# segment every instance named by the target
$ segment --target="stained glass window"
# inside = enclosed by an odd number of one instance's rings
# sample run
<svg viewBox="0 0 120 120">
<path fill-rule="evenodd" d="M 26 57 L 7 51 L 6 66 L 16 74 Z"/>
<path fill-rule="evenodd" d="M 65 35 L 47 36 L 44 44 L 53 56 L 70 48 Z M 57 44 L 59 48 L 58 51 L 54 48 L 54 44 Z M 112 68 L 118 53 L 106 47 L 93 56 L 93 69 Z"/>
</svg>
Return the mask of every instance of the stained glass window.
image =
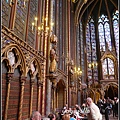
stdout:
<svg viewBox="0 0 120 120">
<path fill-rule="evenodd" d="M 30 3 L 30 13 L 29 20 L 28 33 L 28 41 L 29 45 L 32 45 L 30 46 L 35 47 L 35 42 L 36 38 L 35 40 L 36 32 L 35 28 L 33 32 L 32 29 L 32 23 L 34 22 L 36 15 L 37 17 L 38 5 L 38 0 L 31 0 Z"/>
<path fill-rule="evenodd" d="M 102 15 L 101 16 L 98 21 L 99 26 L 98 27 L 99 34 L 100 48 L 100 50 L 101 48 L 104 52 L 108 46 L 108 48 L 111 52 L 113 46 L 114 49 L 116 46 L 117 57 L 119 56 L 118 52 L 119 50 L 119 46 L 118 48 L 119 44 L 118 31 L 119 31 L 118 28 L 118 11 L 116 11 L 113 15 L 113 26 L 114 30 L 115 42 L 115 46 L 110 43 L 112 43 L 111 41 L 110 30 L 110 26 L 109 21 L 107 17 L 108 16 Z M 103 79 L 112 79 L 116 76 L 113 75 L 115 74 L 114 71 L 114 63 L 112 59 L 108 58 L 107 58 L 103 61 L 102 65 Z"/>
<path fill-rule="evenodd" d="M 87 71 L 89 82 L 92 83 L 93 81 L 97 81 L 98 80 L 98 76 L 97 63 L 96 47 L 95 33 L 95 29 L 94 22 L 92 18 L 91 17 L 88 23 L 87 22 L 86 33 L 86 47 L 87 55 L 88 69 L 88 73 Z"/>
<path fill-rule="evenodd" d="M 113 15 L 113 23 L 114 33 L 115 39 L 115 43 L 117 55 L 118 59 L 119 57 L 119 22 L 118 24 L 119 17 L 119 13 L 117 9 L 116 11 Z"/>
<path fill-rule="evenodd" d="M 2 24 L 7 27 L 9 26 L 9 20 L 11 9 L 10 4 L 9 6 L 9 1 L 7 0 L 8 1 L 2 0 L 2 15 L 1 13 L 2 17 Z"/>
<path fill-rule="evenodd" d="M 25 34 L 25 27 L 27 15 L 27 11 L 28 3 L 27 1 L 26 4 L 22 1 L 18 0 L 17 6 L 16 10 L 17 8 L 16 13 L 15 24 L 14 31 L 16 35 L 17 33 L 17 37 L 18 36 L 23 40 L 24 40 Z"/>
<path fill-rule="evenodd" d="M 110 79 L 112 75 L 112 78 L 114 78 L 114 64 L 113 60 L 109 59 L 111 58 L 107 58 L 103 61 L 102 65 L 103 69 L 102 68 L 103 74 L 103 79 Z"/>
<path fill-rule="evenodd" d="M 81 64 L 80 64 L 82 72 L 82 81 L 84 81 L 84 63 L 85 65 L 84 56 L 85 58 L 84 53 L 84 44 L 83 35 L 83 31 L 82 22 L 80 22 L 79 29 L 80 34 L 79 32 L 80 36 L 79 35 L 80 39 L 79 37 L 80 43 L 80 47 L 81 55 L 80 56 Z"/>
<path fill-rule="evenodd" d="M 98 24 L 99 37 L 100 45 L 100 49 L 105 51 L 106 49 L 106 45 L 108 45 L 108 49 L 111 50 L 112 48 L 111 42 L 110 31 L 109 21 L 107 17 L 108 16 L 102 15 L 101 16 L 99 19 L 98 23 L 99 25 Z"/>
</svg>

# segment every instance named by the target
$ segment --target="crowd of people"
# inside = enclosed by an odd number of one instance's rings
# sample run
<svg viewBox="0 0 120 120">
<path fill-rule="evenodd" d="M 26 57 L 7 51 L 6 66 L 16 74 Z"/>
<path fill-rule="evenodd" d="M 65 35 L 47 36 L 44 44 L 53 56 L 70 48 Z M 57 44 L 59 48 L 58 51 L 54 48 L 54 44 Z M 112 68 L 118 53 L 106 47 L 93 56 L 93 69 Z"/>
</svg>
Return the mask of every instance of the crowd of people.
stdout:
<svg viewBox="0 0 120 120">
<path fill-rule="evenodd" d="M 74 107 L 69 107 L 69 109 L 67 104 L 63 107 L 62 111 L 57 114 L 53 113 L 51 113 L 47 116 L 48 118 L 48 120 L 84 120 L 82 119 L 91 120 L 102 120 L 102 114 L 106 115 L 105 116 L 105 120 L 109 120 L 109 115 L 113 113 L 113 117 L 117 117 L 118 115 L 118 104 L 119 100 L 116 96 L 112 101 L 109 97 L 106 99 L 101 100 L 100 98 L 97 103 L 96 105 L 90 97 L 89 96 L 86 100 L 86 103 L 83 103 L 81 107 L 80 106 L 76 104 Z M 32 113 L 31 120 L 42 120 L 41 114 L 38 111 L 35 111 Z"/>
<path fill-rule="evenodd" d="M 118 107 L 119 99 L 116 97 L 114 97 L 114 100 L 113 100 L 108 97 L 107 99 L 102 99 L 104 100 L 99 99 L 97 103 L 97 104 L 99 108 L 101 113 L 105 115 L 105 120 L 109 120 L 109 115 L 112 114 L 113 114 L 113 117 L 118 117 Z"/>
</svg>

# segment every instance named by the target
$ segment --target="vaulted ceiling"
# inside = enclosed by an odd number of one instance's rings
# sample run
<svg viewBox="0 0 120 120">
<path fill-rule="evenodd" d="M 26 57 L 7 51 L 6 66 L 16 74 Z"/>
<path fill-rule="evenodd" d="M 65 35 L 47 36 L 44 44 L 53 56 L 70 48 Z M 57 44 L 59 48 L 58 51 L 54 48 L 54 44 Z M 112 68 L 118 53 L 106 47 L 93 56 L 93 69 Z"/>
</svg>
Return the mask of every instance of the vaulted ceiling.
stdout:
<svg viewBox="0 0 120 120">
<path fill-rule="evenodd" d="M 111 16 L 113 12 L 113 11 L 118 10 L 118 0 L 87 0 L 87 2 L 85 3 L 81 1 L 83 0 L 78 0 L 74 5 L 74 9 L 77 15 L 76 14 L 77 18 L 78 19 L 76 19 L 78 23 L 80 20 L 86 20 L 90 17 L 88 16 L 94 16 L 92 17 L 96 19 L 97 18 L 102 14 L 109 16 Z"/>
</svg>

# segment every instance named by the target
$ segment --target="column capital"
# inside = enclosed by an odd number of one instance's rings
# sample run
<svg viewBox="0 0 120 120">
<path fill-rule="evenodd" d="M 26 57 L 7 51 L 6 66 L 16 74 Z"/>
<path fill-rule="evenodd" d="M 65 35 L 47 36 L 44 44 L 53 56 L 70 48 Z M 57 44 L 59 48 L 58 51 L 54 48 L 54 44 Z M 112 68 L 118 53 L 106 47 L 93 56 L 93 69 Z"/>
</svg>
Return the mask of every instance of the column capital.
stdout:
<svg viewBox="0 0 120 120">
<path fill-rule="evenodd" d="M 11 83 L 10 82 L 13 76 L 13 73 L 7 73 L 7 83 Z"/>
<path fill-rule="evenodd" d="M 43 85 L 43 81 L 39 80 L 38 81 L 38 86 L 42 86 Z"/>
<path fill-rule="evenodd" d="M 32 77 L 31 81 L 31 85 L 34 85 L 35 81 Z"/>
<path fill-rule="evenodd" d="M 22 76 L 21 75 L 20 80 L 21 85 L 24 85 L 25 81 L 26 83 L 26 78 L 28 77 Z"/>
<path fill-rule="evenodd" d="M 52 88 L 55 89 L 56 89 L 56 83 L 53 83 L 52 81 Z"/>
</svg>

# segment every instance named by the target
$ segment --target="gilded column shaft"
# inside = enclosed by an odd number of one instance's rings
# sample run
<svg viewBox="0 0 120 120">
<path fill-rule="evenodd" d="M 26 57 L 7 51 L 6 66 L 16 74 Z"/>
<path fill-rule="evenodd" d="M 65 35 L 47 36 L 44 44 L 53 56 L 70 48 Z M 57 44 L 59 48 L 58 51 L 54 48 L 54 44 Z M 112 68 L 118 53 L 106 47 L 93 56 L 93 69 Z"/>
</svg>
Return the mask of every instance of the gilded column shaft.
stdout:
<svg viewBox="0 0 120 120">
<path fill-rule="evenodd" d="M 58 108 L 58 88 L 57 91 L 57 99 L 55 100 L 57 100 L 56 104 L 57 104 L 56 108 Z"/>
<path fill-rule="evenodd" d="M 37 110 L 40 111 L 40 107 L 41 95 L 41 84 L 39 84 L 38 87 L 38 104 L 37 108 L 38 106 Z"/>
<path fill-rule="evenodd" d="M 7 89 L 6 102 L 5 111 L 4 116 L 4 120 L 7 120 L 8 107 L 9 100 L 10 90 L 10 82 L 13 76 L 13 73 L 8 73 L 7 76 Z"/>
<path fill-rule="evenodd" d="M 37 104 L 37 110 L 40 111 L 40 86 L 38 86 L 38 104 L 37 102 L 38 106 Z"/>
<path fill-rule="evenodd" d="M 65 87 L 64 92 L 64 106 L 66 103 L 66 94 L 67 92 Z"/>
<path fill-rule="evenodd" d="M 49 57 L 48 59 L 49 55 L 48 54 L 49 48 L 48 44 L 49 46 L 49 31 L 47 30 L 48 24 L 48 14 L 49 0 L 45 0 L 45 16 L 46 20 L 44 22 L 44 26 L 45 24 L 44 29 L 44 53 L 43 53 L 45 58 L 48 58 L 47 61 L 45 59 L 44 64 L 44 73 L 43 88 L 43 93 L 42 108 L 42 115 L 45 115 L 46 113 L 46 109 L 45 111 L 46 107 L 46 76 L 48 73 L 49 67 L 48 69 L 49 63 Z"/>
<path fill-rule="evenodd" d="M 52 85 L 52 98 L 51 96 L 52 104 L 52 110 L 54 110 L 54 90 Z"/>
<path fill-rule="evenodd" d="M 42 97 L 43 95 L 42 102 L 42 115 L 46 114 L 45 113 L 44 108 L 45 110 L 45 78 L 46 80 L 45 76 L 46 72 L 45 73 L 46 67 L 46 59 L 44 62 L 44 66 L 43 70 L 44 68 L 43 79 L 43 88 L 42 95 L 43 93 Z"/>
<path fill-rule="evenodd" d="M 33 96 L 33 88 L 34 82 L 32 80 L 31 85 L 31 90 L 30 103 L 30 116 L 32 113 L 32 108 Z"/>
<path fill-rule="evenodd" d="M 53 91 L 54 89 L 54 97 L 53 101 L 54 105 L 54 109 L 53 109 L 55 113 L 56 107 L 56 88 L 54 87 Z"/>
<path fill-rule="evenodd" d="M 12 7 L 11 12 L 11 16 L 10 14 L 11 18 L 10 16 L 10 21 L 9 24 L 10 22 L 9 27 L 10 29 L 14 30 L 15 19 L 16 13 L 17 4 L 17 0 L 14 0 L 14 4 L 10 7 Z"/>
<path fill-rule="evenodd" d="M 18 119 L 21 120 L 22 118 L 22 113 L 23 101 L 24 89 L 24 85 L 26 78 L 21 78 L 21 85 L 20 98 L 19 110 L 19 114 Z"/>
</svg>

